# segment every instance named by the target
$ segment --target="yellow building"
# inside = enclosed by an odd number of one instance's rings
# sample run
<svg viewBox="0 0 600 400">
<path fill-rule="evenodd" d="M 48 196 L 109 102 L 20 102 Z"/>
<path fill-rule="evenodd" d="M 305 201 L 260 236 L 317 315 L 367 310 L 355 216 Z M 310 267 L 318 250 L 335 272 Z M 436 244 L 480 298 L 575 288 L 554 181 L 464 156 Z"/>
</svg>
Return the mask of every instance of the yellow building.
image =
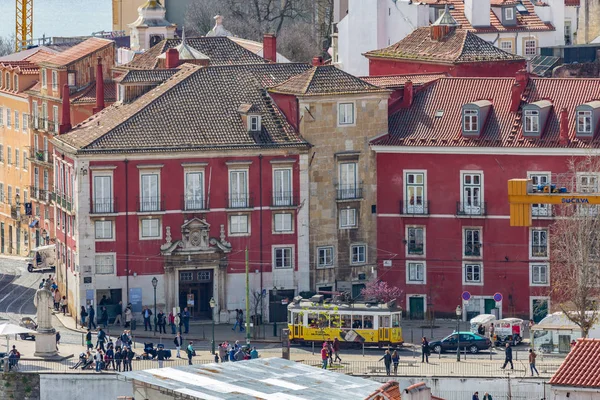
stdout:
<svg viewBox="0 0 600 400">
<path fill-rule="evenodd" d="M 31 178 L 29 161 L 30 133 L 30 115 L 28 95 L 24 92 L 37 83 L 39 71 L 36 63 L 45 59 L 55 53 L 48 48 L 36 48 L 0 58 L 0 253 L 7 254 L 26 256 L 35 244 L 31 241 L 29 224 L 30 216 L 27 211 L 31 210 L 30 205 L 30 192 Z"/>
</svg>

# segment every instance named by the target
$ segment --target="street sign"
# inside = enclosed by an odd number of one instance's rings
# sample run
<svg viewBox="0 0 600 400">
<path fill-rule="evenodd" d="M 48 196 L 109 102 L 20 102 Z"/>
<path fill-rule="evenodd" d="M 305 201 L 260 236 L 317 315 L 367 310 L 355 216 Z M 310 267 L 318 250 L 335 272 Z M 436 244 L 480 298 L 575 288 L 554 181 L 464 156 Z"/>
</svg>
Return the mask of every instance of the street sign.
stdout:
<svg viewBox="0 0 600 400">
<path fill-rule="evenodd" d="M 470 292 L 466 291 L 464 291 L 461 296 L 464 301 L 469 301 L 471 297 L 471 296 Z"/>
<path fill-rule="evenodd" d="M 501 302 L 503 298 L 502 294 L 498 292 L 494 294 L 493 299 L 497 302 Z"/>
</svg>

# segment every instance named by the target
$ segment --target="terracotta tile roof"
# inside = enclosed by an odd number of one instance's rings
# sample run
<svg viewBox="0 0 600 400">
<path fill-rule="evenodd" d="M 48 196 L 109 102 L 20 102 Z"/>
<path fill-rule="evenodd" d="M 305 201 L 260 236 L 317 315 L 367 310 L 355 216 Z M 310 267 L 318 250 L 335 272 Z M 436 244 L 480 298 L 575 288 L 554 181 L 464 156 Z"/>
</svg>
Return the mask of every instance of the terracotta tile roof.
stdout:
<svg viewBox="0 0 600 400">
<path fill-rule="evenodd" d="M 568 6 L 580 6 L 580 0 L 565 0 L 565 5 Z"/>
<path fill-rule="evenodd" d="M 490 3 L 491 6 L 506 6 L 519 4 L 519 1 L 515 0 L 491 0 Z"/>
<path fill-rule="evenodd" d="M 522 104 L 549 99 L 553 105 L 540 138 L 524 138 L 521 133 L 521 115 L 510 111 L 512 87 L 516 80 L 512 78 L 442 78 L 415 94 L 414 102 L 410 108 L 398 111 L 389 118 L 389 134 L 373 141 L 374 145 L 449 147 L 505 147 L 538 148 L 562 147 L 559 142 L 559 123 L 558 114 L 562 108 L 567 108 L 569 119 L 569 148 L 581 148 L 600 147 L 600 137 L 591 142 L 579 140 L 575 138 L 575 110 L 577 106 L 597 98 L 600 91 L 600 79 L 556 78 L 530 78 L 524 91 Z M 492 108 L 479 138 L 466 138 L 462 136 L 461 109 L 464 104 L 484 99 L 492 101 Z"/>
<path fill-rule="evenodd" d="M 0 61 L 0 69 L 3 69 L 7 71 L 11 71 L 15 72 L 19 74 L 28 75 L 35 75 L 39 73 L 39 67 L 35 64 L 28 61 Z"/>
<path fill-rule="evenodd" d="M 96 83 L 94 80 L 89 86 L 82 90 L 77 93 L 73 94 L 71 102 L 74 104 L 78 104 L 95 103 L 96 99 Z M 104 81 L 104 97 L 106 103 L 111 103 L 116 101 L 116 83 L 111 81 Z"/>
<path fill-rule="evenodd" d="M 395 381 L 389 381 L 383 385 L 378 389 L 374 392 L 369 395 L 365 400 L 401 400 L 401 395 L 399 387 L 399 383 Z"/>
<path fill-rule="evenodd" d="M 400 41 L 386 48 L 366 52 L 365 56 L 369 58 L 379 58 L 409 60 L 418 60 L 451 63 L 466 63 L 488 61 L 517 61 L 522 62 L 522 57 L 502 50 L 472 33 L 463 29 L 457 29 L 447 35 L 442 41 L 432 40 L 429 26 L 417 29 Z"/>
<path fill-rule="evenodd" d="M 40 64 L 44 65 L 55 66 L 66 66 L 88 55 L 105 47 L 114 46 L 114 41 L 100 38 L 92 37 L 76 45 L 71 47 L 66 50 L 47 59 Z"/>
<path fill-rule="evenodd" d="M 221 65 L 258 64 L 267 63 L 263 58 L 255 54 L 226 37 L 200 37 L 196 38 L 186 38 L 186 44 L 210 58 L 210 65 L 214 66 Z M 119 68 L 132 69 L 155 69 L 158 65 L 158 57 L 170 48 L 178 46 L 181 42 L 181 39 L 165 39 L 154 46 L 144 53 L 135 56 L 133 60 Z"/>
<path fill-rule="evenodd" d="M 305 64 L 261 64 L 237 66 L 203 67 L 185 64 L 170 78 L 130 104 L 114 104 L 77 126 L 69 133 L 58 136 L 56 140 L 84 152 L 162 151 L 167 150 L 189 151 L 207 149 L 293 147 L 305 148 L 309 145 L 294 129 L 271 100 L 265 88 L 286 80 L 291 76 L 299 74 L 311 67 Z M 238 110 L 241 104 L 252 104 L 261 115 L 262 131 L 257 134 L 249 133 Z"/>
<path fill-rule="evenodd" d="M 277 93 L 307 96 L 314 96 L 338 94 L 367 93 L 365 92 L 385 92 L 385 90 L 376 86 L 370 84 L 333 66 L 317 66 L 311 68 L 303 73 L 293 77 L 279 85 L 272 87 L 270 91 Z"/>
<path fill-rule="evenodd" d="M 431 73 L 429 74 L 413 74 L 395 75 L 373 76 L 359 77 L 363 80 L 375 86 L 386 88 L 396 88 L 403 87 L 409 79 L 415 86 L 424 85 L 445 77 L 450 76 L 446 73 Z"/>
<path fill-rule="evenodd" d="M 534 5 L 530 0 L 521 2 L 527 8 L 528 14 L 521 14 L 517 12 L 517 26 L 503 26 L 501 22 L 496 15 L 490 8 L 490 27 L 472 27 L 464 13 L 464 0 L 419 0 L 419 2 L 431 5 L 436 5 L 441 6 L 449 3 L 455 7 L 449 11 L 455 19 L 463 28 L 479 33 L 514 32 L 519 31 L 523 32 L 536 31 L 551 31 L 555 30 L 554 26 L 549 23 L 545 23 L 539 18 L 535 12 Z"/>
<path fill-rule="evenodd" d="M 160 83 L 164 81 L 174 75 L 178 71 L 175 69 L 156 69 L 154 70 L 130 70 L 126 72 L 123 76 L 118 79 L 119 83 L 125 84 L 130 83 Z"/>
<path fill-rule="evenodd" d="M 578 339 L 576 343 L 549 382 L 552 385 L 571 386 L 589 388 L 600 388 L 600 339 Z"/>
</svg>

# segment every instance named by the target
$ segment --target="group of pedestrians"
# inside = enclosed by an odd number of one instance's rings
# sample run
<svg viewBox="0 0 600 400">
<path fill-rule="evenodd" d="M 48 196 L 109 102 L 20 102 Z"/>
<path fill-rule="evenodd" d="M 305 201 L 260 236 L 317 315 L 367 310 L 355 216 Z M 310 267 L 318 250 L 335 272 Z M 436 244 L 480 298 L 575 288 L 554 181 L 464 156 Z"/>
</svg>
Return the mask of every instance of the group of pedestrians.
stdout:
<svg viewBox="0 0 600 400">
<path fill-rule="evenodd" d="M 47 279 L 42 279 L 38 288 L 41 289 L 48 283 L 51 293 L 52 293 L 54 310 L 58 312 L 62 312 L 66 316 L 67 306 L 67 301 L 66 296 L 62 295 L 59 290 L 58 286 L 54 278 L 50 274 Z"/>
<path fill-rule="evenodd" d="M 340 352 L 340 343 L 337 337 L 332 341 L 324 341 L 321 351 L 322 369 L 327 369 L 328 363 L 331 367 L 335 361 L 341 363 L 342 360 L 339 354 Z"/>
<path fill-rule="evenodd" d="M 215 362 L 233 362 L 246 360 L 255 359 L 259 357 L 256 347 L 243 346 L 239 344 L 239 341 L 235 341 L 235 342 L 232 346 L 227 342 L 220 343 L 218 346 L 217 352 L 215 355 Z"/>
<path fill-rule="evenodd" d="M 75 369 L 79 368 L 84 369 L 91 369 L 93 366 L 97 372 L 111 368 L 115 371 L 121 371 L 122 366 L 124 371 L 131 371 L 131 362 L 134 358 L 135 354 L 131 348 L 133 342 L 130 331 L 126 330 L 116 338 L 115 343 L 104 331 L 101 327 L 96 334 L 96 343 L 94 346 L 92 330 L 88 328 L 85 338 L 86 347 L 86 351 L 80 354 L 78 363 L 70 368 Z"/>
</svg>

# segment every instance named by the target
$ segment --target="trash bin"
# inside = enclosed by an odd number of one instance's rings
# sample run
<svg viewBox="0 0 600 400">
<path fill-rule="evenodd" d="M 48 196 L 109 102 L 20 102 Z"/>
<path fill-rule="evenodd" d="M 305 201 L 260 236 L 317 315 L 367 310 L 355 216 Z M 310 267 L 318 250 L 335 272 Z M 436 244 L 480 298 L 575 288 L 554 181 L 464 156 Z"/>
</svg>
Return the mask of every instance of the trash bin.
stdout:
<svg viewBox="0 0 600 400">
<path fill-rule="evenodd" d="M 136 330 L 136 324 L 137 324 L 135 319 L 132 319 L 131 324 L 131 329 L 132 331 Z"/>
</svg>

